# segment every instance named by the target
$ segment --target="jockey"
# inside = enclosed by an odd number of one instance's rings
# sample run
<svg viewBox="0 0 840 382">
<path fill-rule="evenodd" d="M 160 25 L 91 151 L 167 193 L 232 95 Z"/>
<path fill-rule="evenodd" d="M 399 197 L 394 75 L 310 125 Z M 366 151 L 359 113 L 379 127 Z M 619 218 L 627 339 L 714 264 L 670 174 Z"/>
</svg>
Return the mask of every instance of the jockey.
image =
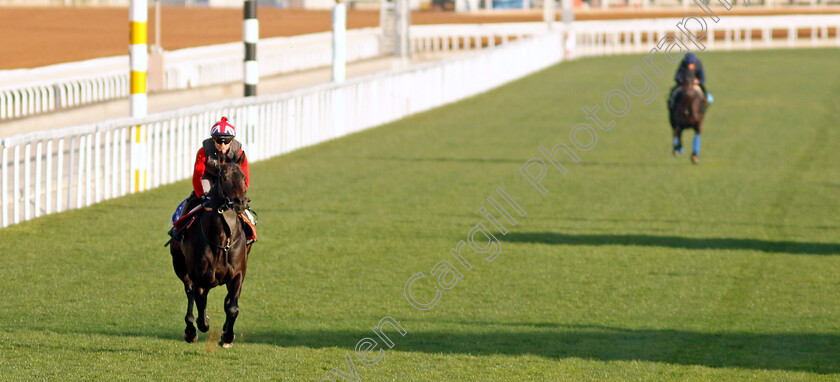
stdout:
<svg viewBox="0 0 840 382">
<path fill-rule="evenodd" d="M 235 127 L 227 121 L 227 117 L 222 117 L 220 121 L 211 127 L 211 138 L 204 140 L 201 147 L 197 153 L 192 182 L 195 195 L 202 200 L 202 204 L 207 209 L 208 201 L 208 193 L 216 181 L 220 167 L 220 157 L 224 157 L 224 163 L 238 163 L 245 174 L 245 185 L 247 190 L 250 178 L 247 158 L 240 142 L 234 139 L 235 135 Z"/>
<path fill-rule="evenodd" d="M 688 71 L 694 71 L 695 77 L 695 82 L 701 89 L 706 96 L 708 104 L 712 103 L 714 99 L 710 93 L 705 89 L 705 74 L 702 63 L 693 52 L 688 52 L 680 64 L 674 78 L 676 85 L 671 89 L 668 101 L 669 110 L 673 106 L 673 102 L 680 84 Z"/>
<path fill-rule="evenodd" d="M 238 163 L 245 176 L 245 188 L 248 188 L 250 179 L 248 161 L 245 153 L 240 142 L 234 139 L 235 135 L 235 127 L 224 117 L 219 121 L 212 126 L 210 133 L 211 137 L 203 141 L 202 146 L 197 152 L 192 181 L 193 191 L 178 207 L 172 217 L 171 225 L 184 214 L 190 211 L 200 203 L 206 210 L 210 210 L 211 202 L 209 198 L 209 192 L 217 180 L 221 166 L 222 158 L 224 163 Z M 256 225 L 256 220 L 248 207 L 244 214 L 251 224 Z M 175 237 L 178 233 L 174 226 L 169 235 Z"/>
</svg>

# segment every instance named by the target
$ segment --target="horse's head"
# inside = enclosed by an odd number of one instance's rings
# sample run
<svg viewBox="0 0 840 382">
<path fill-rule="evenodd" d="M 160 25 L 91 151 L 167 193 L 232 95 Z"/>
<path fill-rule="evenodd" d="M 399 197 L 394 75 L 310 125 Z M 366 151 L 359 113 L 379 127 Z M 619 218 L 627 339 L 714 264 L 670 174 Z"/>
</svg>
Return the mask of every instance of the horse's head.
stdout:
<svg viewBox="0 0 840 382">
<path fill-rule="evenodd" d="M 234 163 L 226 163 L 221 165 L 219 176 L 219 180 L 217 183 L 220 199 L 223 203 L 222 208 L 232 208 L 238 213 L 242 213 L 248 206 L 249 199 L 246 196 L 246 192 L 245 175 L 240 166 Z"/>
<path fill-rule="evenodd" d="M 696 76 L 694 70 L 686 70 L 684 74 L 680 83 L 680 85 L 683 89 L 687 90 L 692 89 L 695 84 Z"/>
</svg>

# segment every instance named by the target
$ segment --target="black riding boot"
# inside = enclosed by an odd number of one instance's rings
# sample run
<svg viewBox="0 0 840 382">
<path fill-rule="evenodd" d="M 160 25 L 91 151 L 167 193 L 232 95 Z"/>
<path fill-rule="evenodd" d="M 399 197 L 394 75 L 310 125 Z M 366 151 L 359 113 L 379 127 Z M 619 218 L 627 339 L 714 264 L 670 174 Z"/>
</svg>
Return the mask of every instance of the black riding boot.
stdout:
<svg viewBox="0 0 840 382">
<path fill-rule="evenodd" d="M 184 202 L 184 206 L 181 212 L 180 216 L 178 216 L 176 220 L 193 209 L 197 205 L 198 199 L 193 190 Z M 179 240 L 182 238 L 182 234 L 178 231 L 176 227 L 172 227 L 168 232 L 169 236 L 175 240 Z"/>
</svg>

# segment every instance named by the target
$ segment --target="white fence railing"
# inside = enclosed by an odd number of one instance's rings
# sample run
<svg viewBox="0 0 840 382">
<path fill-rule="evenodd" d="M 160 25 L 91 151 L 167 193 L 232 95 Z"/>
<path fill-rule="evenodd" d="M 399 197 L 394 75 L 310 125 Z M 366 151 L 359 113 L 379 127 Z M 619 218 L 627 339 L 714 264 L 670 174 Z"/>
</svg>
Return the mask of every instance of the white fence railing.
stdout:
<svg viewBox="0 0 840 382">
<path fill-rule="evenodd" d="M 29 69 L 21 69 L 0 71 L 0 120 L 19 117 L 96 102 L 128 97 L 129 89 L 128 56 L 119 56 Z M 163 90 L 174 90 L 241 81 L 243 76 L 243 43 L 231 43 L 203 47 L 189 48 L 163 53 Z M 331 34 L 327 32 L 305 35 L 264 39 L 259 42 L 257 50 L 260 64 L 260 76 L 268 76 L 328 66 L 331 62 Z M 365 28 L 350 30 L 347 34 L 347 60 L 351 62 L 379 56 L 379 28 Z"/>
<path fill-rule="evenodd" d="M 230 101 L 153 115 L 145 118 L 113 120 L 92 125 L 13 136 L 0 141 L 0 227 L 45 214 L 83 206 L 131 192 L 135 179 L 129 170 L 132 156 L 149 159 L 144 186 L 153 187 L 188 177 L 196 149 L 213 121 L 226 114 L 233 120 L 252 160 L 260 160 L 391 121 L 479 93 L 558 62 L 570 44 L 564 40 L 566 33 L 575 38 L 575 56 L 599 55 L 649 51 L 666 33 L 675 33 L 677 20 L 648 20 L 634 23 L 578 22 L 568 32 L 560 31 L 541 34 L 437 63 L 358 78 L 341 85 L 326 85 L 290 93 Z M 840 39 L 829 35 L 827 29 L 840 27 L 840 15 L 828 16 L 740 17 L 722 18 L 718 24 L 709 23 L 711 29 L 705 41 L 710 49 L 747 49 L 781 47 L 840 46 Z M 417 49 L 464 48 L 466 39 L 437 38 L 414 32 L 413 45 Z M 140 136 L 146 145 L 131 147 L 131 138 Z M 810 39 L 799 39 L 798 30 L 810 30 Z M 535 23 L 532 30 L 547 29 L 544 23 Z M 526 35 L 503 31 L 502 35 L 520 36 Z M 489 36 L 484 30 L 471 36 Z"/>
<path fill-rule="evenodd" d="M 591 2 L 595 8 L 607 9 L 612 8 L 628 8 L 639 7 L 644 9 L 653 8 L 683 8 L 687 9 L 694 5 L 692 0 L 596 0 L 596 2 Z M 799 6 L 804 9 L 821 6 L 830 5 L 839 5 L 840 1 L 836 0 L 751 0 L 749 4 L 754 7 L 767 7 L 782 6 L 791 8 Z M 709 2 L 711 7 L 722 8 L 724 6 L 717 2 Z"/>
<path fill-rule="evenodd" d="M 183 49 L 165 53 L 164 90 L 174 90 L 241 81 L 243 77 L 243 46 L 241 42 Z M 331 66 L 332 54 L 331 33 L 326 32 L 290 37 L 272 38 L 260 40 L 257 48 L 260 76 L 262 77 L 322 67 Z M 380 56 L 380 40 L 378 28 L 351 29 L 347 33 L 347 61 L 352 62 Z"/>
<path fill-rule="evenodd" d="M 21 117 L 73 106 L 127 97 L 129 93 L 128 56 L 120 56 L 37 68 L 0 71 L 0 120 Z M 176 90 L 242 81 L 243 75 L 243 43 L 230 43 L 163 52 L 163 91 Z M 332 57 L 331 32 L 325 32 L 298 36 L 261 39 L 257 49 L 261 77 L 330 66 Z M 502 24 L 502 28 L 491 25 L 449 25 L 412 27 L 416 51 L 455 50 L 464 49 L 470 45 L 453 43 L 475 37 L 483 37 L 492 42 L 498 41 L 505 42 L 510 37 L 524 38 L 535 33 L 534 23 Z M 379 28 L 350 29 L 347 33 L 347 62 L 354 62 L 387 54 L 381 50 L 381 34 Z M 472 43 L 472 50 L 489 44 Z"/>
<path fill-rule="evenodd" d="M 122 56 L 30 69 L 0 71 L 0 120 L 25 116 L 53 110 L 128 96 L 128 56 Z M 721 23 L 708 22 L 708 48 L 743 49 L 782 47 L 823 46 L 840 43 L 838 15 L 793 15 L 748 17 L 726 16 L 721 9 Z M 164 90 L 174 90 L 241 81 L 243 73 L 241 42 L 203 47 L 190 48 L 164 53 Z M 546 23 L 506 23 L 502 24 L 431 25 L 411 26 L 411 48 L 415 52 L 453 51 L 489 47 L 515 39 L 522 39 L 547 30 Z M 666 34 L 676 32 L 676 19 L 636 19 L 626 20 L 574 22 L 573 27 L 581 55 L 642 52 Z M 327 32 L 314 34 L 261 40 L 258 49 L 261 77 L 329 66 L 331 61 L 331 35 Z M 352 62 L 382 55 L 379 28 L 348 30 L 348 61 Z"/>
<path fill-rule="evenodd" d="M 149 116 L 144 118 L 113 120 L 91 125 L 8 137 L 0 142 L 0 227 L 47 214 L 84 206 L 131 192 L 138 181 L 141 188 L 158 186 L 189 177 L 196 149 L 207 135 L 208 126 L 224 114 L 237 126 L 238 138 L 246 145 L 249 159 L 253 161 L 264 159 L 392 121 L 482 92 L 556 63 L 562 59 L 561 34 L 549 34 L 443 61 L 354 79 L 339 85 L 331 84 L 289 93 L 240 99 Z M 131 158 L 147 157 L 145 176 L 136 178 L 130 168 Z M 145 144 L 133 146 L 131 142 L 138 137 Z"/>
<path fill-rule="evenodd" d="M 796 15 L 774 16 L 727 16 L 721 12 L 718 24 L 706 18 L 707 31 L 700 41 L 705 49 L 718 50 L 747 49 L 794 48 L 840 46 L 840 15 Z M 649 52 L 666 34 L 673 34 L 681 38 L 690 50 L 699 50 L 697 46 L 688 41 L 675 25 L 683 20 L 678 19 L 659 19 L 635 20 L 627 24 L 604 21 L 575 22 L 571 30 L 576 34 L 577 56 Z M 686 23 L 693 32 L 699 32 L 697 24 L 692 21 Z"/>
<path fill-rule="evenodd" d="M 840 15 L 725 16 L 725 10 L 718 10 L 720 21 L 716 23 L 706 17 L 705 21 L 708 29 L 702 40 L 707 49 L 750 49 L 840 46 Z M 575 21 L 569 30 L 574 32 L 577 56 L 648 52 L 664 36 L 670 33 L 685 39 L 675 25 L 682 20 L 677 18 L 594 21 Z M 548 28 L 546 23 L 522 23 L 413 26 L 411 30 L 412 47 L 415 52 L 446 51 L 475 48 L 476 44 L 488 46 L 513 39 L 519 39 L 546 32 Z M 554 29 L 565 29 L 560 22 L 553 24 Z M 694 30 L 697 24 L 692 21 L 687 25 Z M 442 26 L 449 29 L 448 33 L 441 33 Z M 698 49 L 691 44 L 690 49 Z"/>
</svg>

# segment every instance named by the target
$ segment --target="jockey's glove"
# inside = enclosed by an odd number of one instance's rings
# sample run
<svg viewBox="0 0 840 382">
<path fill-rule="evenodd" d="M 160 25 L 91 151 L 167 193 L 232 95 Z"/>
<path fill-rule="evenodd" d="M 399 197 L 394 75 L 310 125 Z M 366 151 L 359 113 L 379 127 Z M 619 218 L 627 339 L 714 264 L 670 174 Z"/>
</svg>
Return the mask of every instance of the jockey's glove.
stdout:
<svg viewBox="0 0 840 382">
<path fill-rule="evenodd" d="M 211 202 L 209 197 L 205 194 L 202 194 L 200 198 L 201 202 L 201 206 L 205 208 L 211 208 Z"/>
</svg>

